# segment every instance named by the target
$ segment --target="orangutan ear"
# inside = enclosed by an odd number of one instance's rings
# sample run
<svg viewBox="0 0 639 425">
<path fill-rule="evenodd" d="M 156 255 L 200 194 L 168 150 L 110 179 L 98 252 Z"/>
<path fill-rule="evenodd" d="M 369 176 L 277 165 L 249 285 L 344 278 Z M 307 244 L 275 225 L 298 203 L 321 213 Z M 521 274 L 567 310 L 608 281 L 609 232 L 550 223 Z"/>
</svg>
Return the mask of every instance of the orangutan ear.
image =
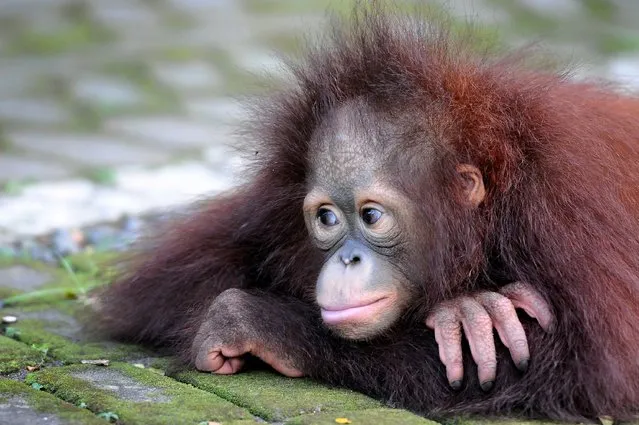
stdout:
<svg viewBox="0 0 639 425">
<path fill-rule="evenodd" d="M 456 169 L 460 175 L 464 183 L 463 194 L 464 194 L 463 201 L 468 205 L 474 208 L 481 204 L 485 197 L 486 193 L 482 175 L 478 168 L 469 164 L 457 164 Z"/>
</svg>

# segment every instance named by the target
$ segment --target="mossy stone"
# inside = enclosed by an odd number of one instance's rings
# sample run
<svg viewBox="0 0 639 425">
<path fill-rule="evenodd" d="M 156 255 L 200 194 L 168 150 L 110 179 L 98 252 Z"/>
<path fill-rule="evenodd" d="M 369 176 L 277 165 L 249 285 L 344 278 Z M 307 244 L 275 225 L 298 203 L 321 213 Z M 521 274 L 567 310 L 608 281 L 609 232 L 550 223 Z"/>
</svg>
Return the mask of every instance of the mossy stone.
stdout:
<svg viewBox="0 0 639 425">
<path fill-rule="evenodd" d="M 39 391 L 19 382 L 6 379 L 0 379 L 0 406 L 6 403 L 10 405 L 15 403 L 16 399 L 25 402 L 31 410 L 37 413 L 45 413 L 47 418 L 51 421 L 51 415 L 58 419 L 57 423 L 61 423 L 67 425 L 105 425 L 104 421 L 98 418 L 88 410 L 80 408 L 59 399 L 45 392 Z M 15 419 L 26 419 L 24 418 L 13 418 Z"/>
<path fill-rule="evenodd" d="M 0 374 L 4 374 L 14 372 L 25 368 L 28 366 L 35 366 L 41 363 L 43 359 L 43 353 L 27 345 L 4 336 L 0 335 Z"/>
<path fill-rule="evenodd" d="M 332 389 L 307 379 L 298 379 L 288 378 L 268 371 L 253 371 L 230 376 L 209 374 L 193 371 L 174 374 L 176 379 L 215 394 L 240 406 L 247 408 L 250 412 L 267 420 L 278 421 L 297 416 L 317 412 L 338 412 L 382 407 L 379 402 L 359 393 L 344 389 Z"/>
<path fill-rule="evenodd" d="M 30 374 L 26 378 L 26 383 L 42 385 L 42 389 L 53 394 L 62 399 L 74 404 L 85 403 L 87 408 L 95 413 L 110 412 L 117 414 L 121 422 L 141 425 L 150 424 L 156 425 L 169 424 L 196 424 L 209 421 L 226 423 L 232 421 L 252 419 L 252 415 L 247 411 L 215 395 L 176 381 L 160 374 L 123 363 L 115 363 L 108 367 L 136 381 L 141 385 L 151 387 L 160 394 L 166 397 L 167 401 L 157 402 L 144 401 L 140 402 L 123 400 L 114 392 L 107 389 L 99 388 L 84 380 L 72 375 L 81 374 L 102 366 L 79 365 L 51 368 Z"/>
</svg>

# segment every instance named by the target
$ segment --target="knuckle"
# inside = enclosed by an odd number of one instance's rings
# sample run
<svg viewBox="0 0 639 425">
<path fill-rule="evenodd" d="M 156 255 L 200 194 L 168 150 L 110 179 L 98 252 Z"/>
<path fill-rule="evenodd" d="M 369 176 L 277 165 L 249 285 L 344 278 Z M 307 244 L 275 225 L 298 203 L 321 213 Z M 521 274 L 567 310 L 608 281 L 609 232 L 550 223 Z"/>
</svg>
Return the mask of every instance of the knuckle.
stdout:
<svg viewBox="0 0 639 425">
<path fill-rule="evenodd" d="M 508 298 L 500 296 L 500 299 L 496 300 L 491 306 L 491 311 L 492 315 L 502 321 L 507 320 L 511 318 L 517 318 L 513 315 L 515 310 L 512 302 Z"/>
<path fill-rule="evenodd" d="M 444 322 L 454 320 L 458 313 L 458 309 L 456 305 L 449 302 L 445 302 L 437 306 L 431 315 L 436 322 Z"/>
<path fill-rule="evenodd" d="M 224 291 L 217 296 L 215 300 L 217 302 L 234 303 L 241 302 L 244 298 L 245 292 L 240 289 L 236 288 L 231 288 Z"/>
<path fill-rule="evenodd" d="M 511 344 L 512 348 L 518 350 L 527 350 L 528 348 L 527 340 L 525 338 L 523 339 L 515 339 Z"/>
<path fill-rule="evenodd" d="M 497 366 L 497 363 L 495 359 L 491 359 L 489 360 L 482 360 L 478 365 L 481 369 L 488 370 L 496 370 Z"/>
<path fill-rule="evenodd" d="M 493 323 L 491 318 L 485 310 L 481 309 L 482 310 L 476 310 L 471 312 L 465 316 L 471 326 L 475 329 L 485 332 L 493 328 Z"/>
<path fill-rule="evenodd" d="M 440 325 L 440 329 L 441 335 L 444 340 L 447 341 L 459 339 L 461 336 L 461 328 L 459 322 L 446 322 Z"/>
</svg>

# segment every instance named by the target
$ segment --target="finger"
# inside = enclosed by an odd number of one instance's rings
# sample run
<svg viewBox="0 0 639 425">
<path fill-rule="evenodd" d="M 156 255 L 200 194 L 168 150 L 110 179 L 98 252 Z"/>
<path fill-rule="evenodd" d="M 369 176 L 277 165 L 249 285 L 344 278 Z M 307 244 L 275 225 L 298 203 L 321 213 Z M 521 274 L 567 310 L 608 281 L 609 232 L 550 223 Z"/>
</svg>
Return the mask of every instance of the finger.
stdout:
<svg viewBox="0 0 639 425">
<path fill-rule="evenodd" d="M 253 354 L 255 355 L 274 369 L 285 376 L 293 378 L 302 377 L 303 373 L 298 369 L 290 364 L 290 361 L 281 357 L 270 351 L 259 350 Z"/>
<path fill-rule="evenodd" d="M 200 349 L 196 357 L 195 364 L 196 369 L 207 372 L 212 372 L 221 368 L 223 364 L 225 359 L 221 354 L 219 350 L 211 348 L 212 349 Z"/>
<path fill-rule="evenodd" d="M 197 370 L 211 372 L 218 374 L 232 374 L 238 372 L 244 364 L 244 360 L 240 356 L 248 352 L 242 347 L 224 347 L 220 348 L 215 344 L 209 343 L 210 340 L 205 342 L 199 350 L 195 360 L 195 366 Z"/>
<path fill-rule="evenodd" d="M 555 319 L 546 300 L 542 297 L 540 293 L 531 286 L 522 282 L 516 282 L 507 285 L 500 289 L 500 293 L 510 299 L 515 308 L 523 309 L 528 315 L 536 319 L 544 331 L 551 332 L 553 328 Z"/>
<path fill-rule="evenodd" d="M 512 359 L 519 370 L 526 371 L 530 357 L 529 349 L 525 332 L 512 303 L 509 299 L 504 296 L 494 292 L 484 292 L 476 295 L 475 298 L 485 309 L 491 318 L 493 326 L 497 331 L 502 342 L 509 349 Z"/>
<path fill-rule="evenodd" d="M 430 322 L 435 331 L 435 338 L 438 344 L 439 353 L 440 359 L 446 368 L 447 379 L 453 389 L 460 389 L 463 381 L 463 367 L 461 343 L 461 326 L 457 312 L 457 308 L 451 305 L 440 309 L 427 319 L 427 327 Z"/>
<path fill-rule="evenodd" d="M 496 354 L 493 336 L 493 326 L 491 318 L 484 308 L 478 302 L 471 298 L 464 298 L 460 300 L 461 321 L 464 331 L 468 340 L 473 358 L 478 367 L 478 376 L 482 389 L 486 391 L 490 390 L 494 383 L 496 375 Z"/>
<path fill-rule="evenodd" d="M 244 364 L 244 360 L 239 357 L 234 357 L 226 358 L 220 355 L 222 357 L 223 361 L 222 365 L 217 369 L 212 371 L 213 373 L 218 374 L 227 375 L 234 374 L 240 371 Z"/>
</svg>

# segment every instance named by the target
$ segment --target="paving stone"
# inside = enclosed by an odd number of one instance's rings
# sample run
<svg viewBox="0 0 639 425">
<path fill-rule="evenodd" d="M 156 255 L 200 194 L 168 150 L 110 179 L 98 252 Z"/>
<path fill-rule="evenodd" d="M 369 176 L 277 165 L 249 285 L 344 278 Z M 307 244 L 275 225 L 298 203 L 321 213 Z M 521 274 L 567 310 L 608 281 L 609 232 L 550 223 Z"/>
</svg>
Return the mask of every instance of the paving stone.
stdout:
<svg viewBox="0 0 639 425">
<path fill-rule="evenodd" d="M 72 171 L 68 168 L 54 162 L 38 160 L 21 156 L 6 154 L 0 155 L 0 181 L 31 179 L 54 179 L 68 176 Z"/>
<path fill-rule="evenodd" d="M 52 278 L 51 274 L 44 272 L 38 271 L 22 265 L 17 265 L 7 268 L 0 268 L 0 287 L 10 288 L 22 291 L 29 291 L 37 289 L 50 282 L 51 282 Z"/>
<path fill-rule="evenodd" d="M 639 60 L 636 55 L 621 55 L 608 62 L 608 69 L 607 73 L 609 78 L 613 79 L 628 88 L 631 89 L 639 87 Z"/>
<path fill-rule="evenodd" d="M 175 88 L 184 90 L 211 89 L 220 84 L 222 80 L 220 75 L 216 72 L 214 68 L 203 62 L 191 62 L 189 63 L 168 63 L 156 64 L 153 68 L 155 74 L 159 80 Z"/>
<path fill-rule="evenodd" d="M 44 330 L 66 338 L 72 341 L 80 341 L 87 338 L 85 334 L 84 336 L 82 326 L 74 317 L 54 309 L 45 309 L 47 310 L 22 312 L 18 316 L 19 320 L 36 320 L 42 323 Z"/>
<path fill-rule="evenodd" d="M 345 411 L 333 413 L 322 413 L 318 414 L 301 416 L 286 422 L 291 425 L 334 425 L 337 423 L 336 419 L 341 418 L 350 421 L 353 425 L 360 424 L 401 425 L 437 425 L 437 422 L 432 421 L 403 410 L 383 408 L 377 409 L 370 409 L 358 411 Z"/>
<path fill-rule="evenodd" d="M 119 139 L 111 137 L 96 135 L 64 135 L 28 132 L 14 132 L 9 136 L 15 146 L 20 148 L 37 152 L 41 154 L 53 155 L 72 160 L 80 164 L 88 166 L 117 166 L 125 164 L 153 164 L 166 161 L 169 157 L 167 153 L 147 147 L 124 142 Z"/>
<path fill-rule="evenodd" d="M 468 417 L 464 418 L 460 417 L 458 418 L 454 418 L 454 423 L 457 425 L 566 425 L 566 422 L 557 422 L 538 420 L 529 420 L 509 418 L 493 418 L 489 419 L 478 417 Z M 607 422 L 602 421 L 602 425 Z"/>
<path fill-rule="evenodd" d="M 176 381 L 152 371 L 121 363 L 115 363 L 107 367 L 82 365 L 46 369 L 27 376 L 27 383 L 39 383 L 47 391 L 55 392 L 56 396 L 74 404 L 85 402 L 90 410 L 97 413 L 107 411 L 116 413 L 122 423 L 159 425 L 181 423 L 197 423 L 211 421 L 227 423 L 238 420 L 251 420 L 252 416 L 248 411 L 216 396 Z"/>
<path fill-rule="evenodd" d="M 9 314 L 16 316 L 18 320 L 12 327 L 18 332 L 14 338 L 28 346 L 32 344 L 40 345 L 45 344 L 48 349 L 48 356 L 67 364 L 80 362 L 82 360 L 93 360 L 100 359 L 117 360 L 136 359 L 150 356 L 149 352 L 138 346 L 96 339 L 95 335 L 81 327 L 81 320 L 74 315 L 81 315 L 89 320 L 78 301 L 58 301 L 41 298 L 41 304 L 20 307 L 6 308 L 2 310 L 2 315 Z M 84 281 L 79 277 L 76 284 L 81 286 L 91 281 L 91 278 Z M 64 291 L 57 297 L 64 299 Z"/>
<path fill-rule="evenodd" d="M 160 24 L 159 18 L 153 9 L 136 0 L 124 2 L 110 0 L 109 2 L 99 1 L 92 2 L 91 10 L 94 17 L 100 22 L 119 30 L 123 27 L 146 27 Z"/>
<path fill-rule="evenodd" d="M 78 99 L 105 107 L 128 107 L 143 104 L 143 96 L 140 90 L 130 82 L 106 77 L 95 76 L 79 79 L 73 85 L 73 93 Z"/>
<path fill-rule="evenodd" d="M 102 425 L 106 423 L 87 410 L 76 407 L 45 392 L 35 390 L 22 383 L 6 379 L 0 381 L 0 422 L 4 425 L 41 424 L 54 425 Z"/>
<path fill-rule="evenodd" d="M 4 99 L 22 95 L 28 90 L 34 87 L 37 82 L 37 77 L 35 74 L 34 70 L 27 68 L 26 69 L 4 66 L 0 61 L 0 93 Z"/>
<path fill-rule="evenodd" d="M 25 368 L 28 366 L 38 365 L 43 359 L 43 354 L 40 352 L 23 343 L 14 340 L 5 336 L 0 335 L 0 374 L 5 374 L 14 372 Z M 4 423 L 2 420 L 2 413 L 0 413 L 0 423 Z M 1 402 L 2 393 L 0 390 L 0 406 Z M 2 411 L 2 407 L 0 407 L 0 412 Z"/>
<path fill-rule="evenodd" d="M 192 202 L 206 195 L 210 196 L 233 187 L 237 182 L 230 176 L 198 162 L 185 162 L 151 170 L 138 167 L 124 168 L 115 172 L 115 187 L 96 186 L 87 181 L 75 180 L 51 183 L 40 183 L 28 186 L 17 196 L 5 197 L 0 196 L 0 232 L 22 237 L 30 235 L 39 235 L 50 232 L 57 228 L 74 228 L 107 221 L 116 221 L 126 213 L 134 215 L 173 208 L 183 204 Z"/>
<path fill-rule="evenodd" d="M 290 379 L 274 373 L 259 371 L 254 371 L 230 376 L 206 374 L 193 371 L 177 373 L 174 377 L 178 380 L 218 395 L 223 398 L 248 409 L 251 413 L 270 421 L 278 421 L 305 414 L 320 412 L 341 412 L 382 407 L 379 402 L 358 393 L 344 389 L 332 389 L 305 379 Z"/>
<path fill-rule="evenodd" d="M 168 2 L 178 9 L 195 13 L 201 12 L 207 9 L 222 9 L 226 12 L 237 7 L 238 2 L 235 0 L 168 0 Z"/>
<path fill-rule="evenodd" d="M 215 140 L 215 135 L 220 132 L 213 126 L 209 126 L 186 119 L 182 119 L 171 116 L 164 117 L 134 118 L 124 118 L 111 121 L 107 123 L 107 129 L 113 132 L 135 138 L 139 140 L 169 148 L 176 149 L 190 149 L 197 147 L 205 146 Z"/>
<path fill-rule="evenodd" d="M 204 99 L 198 99 L 190 100 L 186 105 L 187 111 L 194 117 L 210 120 L 216 122 L 221 121 L 225 123 L 231 123 L 237 125 L 238 121 L 245 119 L 247 115 L 240 102 L 232 99 L 224 98 L 208 98 Z"/>
<path fill-rule="evenodd" d="M 247 71 L 253 74 L 260 75 L 268 75 L 269 77 L 284 78 L 290 78 L 289 72 L 283 64 L 281 60 L 277 57 L 274 51 L 257 49 L 250 49 L 246 48 L 235 52 L 235 60 L 238 66 Z"/>
<path fill-rule="evenodd" d="M 168 402 L 172 399 L 164 394 L 160 389 L 146 385 L 140 384 L 139 382 L 117 370 L 104 367 L 106 368 L 91 368 L 71 374 L 71 376 L 81 379 L 90 383 L 97 388 L 107 390 L 116 394 L 119 399 L 134 402 L 148 402 L 161 403 Z"/>
<path fill-rule="evenodd" d="M 69 120 L 70 116 L 69 112 L 53 101 L 46 99 L 25 99 L 16 98 L 12 99 L 0 99 L 0 118 L 9 121 L 16 121 L 34 124 L 58 124 L 63 123 Z"/>
<path fill-rule="evenodd" d="M 142 197 L 145 192 L 149 200 L 153 200 L 156 207 L 165 206 L 174 206 L 190 202 L 205 195 L 212 195 L 231 188 L 234 182 L 229 180 L 225 175 L 218 173 L 202 164 L 194 162 L 189 162 L 165 167 L 154 172 L 139 169 L 123 170 L 116 177 L 116 184 L 118 188 L 128 192 L 135 193 Z"/>
<path fill-rule="evenodd" d="M 11 397 L 0 403 L 0 423 L 7 425 L 21 425 L 27 423 L 45 423 L 51 425 L 62 425 L 62 423 L 56 416 L 49 413 L 35 411 L 28 405 L 27 401 L 19 397 Z"/>
</svg>

